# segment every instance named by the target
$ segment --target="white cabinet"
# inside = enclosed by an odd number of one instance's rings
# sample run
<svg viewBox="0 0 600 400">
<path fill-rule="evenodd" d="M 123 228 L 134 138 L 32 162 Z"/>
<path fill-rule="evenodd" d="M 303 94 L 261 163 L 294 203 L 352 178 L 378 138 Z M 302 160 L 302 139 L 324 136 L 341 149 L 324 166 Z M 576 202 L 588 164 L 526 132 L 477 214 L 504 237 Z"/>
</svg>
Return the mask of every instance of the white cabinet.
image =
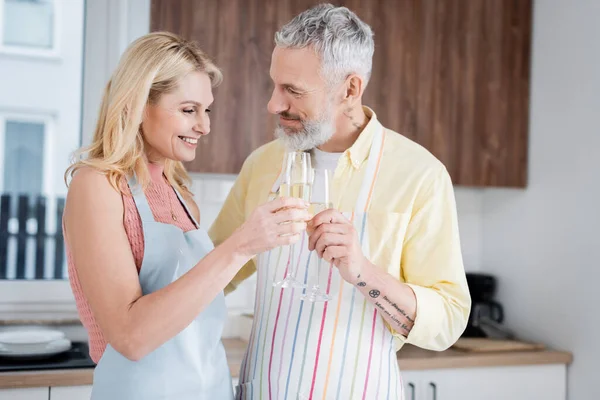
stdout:
<svg viewBox="0 0 600 400">
<path fill-rule="evenodd" d="M 402 372 L 402 376 L 405 393 L 405 400 L 528 400 L 534 399 L 555 400 L 566 400 L 566 365 L 537 365 L 530 366 L 492 367 L 408 371 Z"/>
<path fill-rule="evenodd" d="M 0 400 L 48 400 L 49 392 L 49 387 L 44 387 L 42 388 L 35 388 L 13 389 L 0 389 Z"/>
<path fill-rule="evenodd" d="M 91 396 L 92 389 L 92 385 L 83 385 L 81 386 L 55 387 L 50 387 L 50 395 L 49 400 L 89 400 Z"/>
</svg>

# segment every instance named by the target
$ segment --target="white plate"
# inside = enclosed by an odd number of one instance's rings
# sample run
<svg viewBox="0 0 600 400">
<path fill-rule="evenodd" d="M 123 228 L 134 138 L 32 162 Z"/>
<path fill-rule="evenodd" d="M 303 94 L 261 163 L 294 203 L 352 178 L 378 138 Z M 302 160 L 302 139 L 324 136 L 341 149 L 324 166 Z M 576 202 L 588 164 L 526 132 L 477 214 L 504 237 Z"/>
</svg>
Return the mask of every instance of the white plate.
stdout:
<svg viewBox="0 0 600 400">
<path fill-rule="evenodd" d="M 17 330 L 8 330 L 0 333 L 0 345 L 33 345 L 46 344 L 64 338 L 65 335 L 62 331 L 46 329 L 21 329 Z"/>
<path fill-rule="evenodd" d="M 65 352 L 71 348 L 71 341 L 65 338 L 62 338 L 48 343 L 44 343 L 33 346 L 31 345 L 24 347 L 20 345 L 14 345 L 0 344 L 0 357 L 9 358 L 19 358 L 46 357 Z"/>
</svg>

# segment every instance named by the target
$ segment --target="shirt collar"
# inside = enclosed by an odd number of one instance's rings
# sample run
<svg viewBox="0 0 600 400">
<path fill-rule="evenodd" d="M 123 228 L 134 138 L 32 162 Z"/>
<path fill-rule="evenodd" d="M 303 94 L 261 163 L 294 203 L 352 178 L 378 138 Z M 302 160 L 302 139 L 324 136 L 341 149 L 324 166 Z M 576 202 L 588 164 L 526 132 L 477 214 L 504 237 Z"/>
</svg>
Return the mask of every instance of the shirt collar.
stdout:
<svg viewBox="0 0 600 400">
<path fill-rule="evenodd" d="M 366 106 L 362 106 L 365 113 L 370 120 L 360 134 L 355 142 L 346 152 L 348 158 L 350 162 L 355 169 L 358 169 L 368 156 L 372 143 L 375 132 L 382 127 L 381 123 L 379 122 L 375 113 L 372 109 Z"/>
</svg>

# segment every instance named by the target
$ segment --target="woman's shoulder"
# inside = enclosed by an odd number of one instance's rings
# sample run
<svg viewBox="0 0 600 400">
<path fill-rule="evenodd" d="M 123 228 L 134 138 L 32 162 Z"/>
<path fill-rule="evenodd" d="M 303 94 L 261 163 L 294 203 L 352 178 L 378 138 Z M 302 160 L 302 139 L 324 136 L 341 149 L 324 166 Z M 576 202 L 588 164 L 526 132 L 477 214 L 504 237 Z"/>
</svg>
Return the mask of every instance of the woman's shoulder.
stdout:
<svg viewBox="0 0 600 400">
<path fill-rule="evenodd" d="M 108 174 L 95 168 L 88 166 L 83 166 L 75 171 L 69 185 L 67 197 L 67 204 L 82 203 L 83 206 L 104 203 L 108 205 L 112 205 L 117 203 L 122 204 L 121 195 L 121 190 L 119 190 L 112 184 Z M 118 185 L 122 185 L 121 178 L 117 182 Z"/>
</svg>

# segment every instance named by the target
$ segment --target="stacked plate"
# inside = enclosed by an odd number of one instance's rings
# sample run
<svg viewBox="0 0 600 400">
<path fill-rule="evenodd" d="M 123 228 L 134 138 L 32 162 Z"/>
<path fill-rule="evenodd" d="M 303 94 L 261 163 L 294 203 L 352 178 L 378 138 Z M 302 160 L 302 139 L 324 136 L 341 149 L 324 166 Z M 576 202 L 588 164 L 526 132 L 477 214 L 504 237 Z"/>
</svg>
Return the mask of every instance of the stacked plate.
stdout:
<svg viewBox="0 0 600 400">
<path fill-rule="evenodd" d="M 49 357 L 68 351 L 71 347 L 71 341 L 66 338 L 63 332 L 57 330 L 36 328 L 22 328 L 20 329 L 13 329 L 0 332 L 0 357 L 4 358 L 19 359 L 36 359 Z"/>
</svg>

